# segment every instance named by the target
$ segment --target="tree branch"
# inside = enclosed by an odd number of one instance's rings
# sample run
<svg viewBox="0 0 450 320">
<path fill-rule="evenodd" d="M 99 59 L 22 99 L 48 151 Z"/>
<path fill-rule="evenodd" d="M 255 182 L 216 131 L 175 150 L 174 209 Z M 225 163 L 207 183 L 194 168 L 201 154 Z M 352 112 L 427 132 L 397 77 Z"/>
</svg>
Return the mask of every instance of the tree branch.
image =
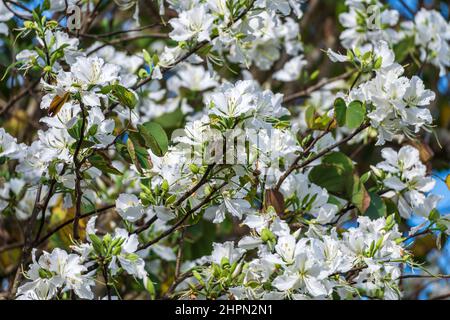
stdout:
<svg viewBox="0 0 450 320">
<path fill-rule="evenodd" d="M 142 245 L 138 247 L 138 250 L 142 250 L 145 249 L 158 242 L 162 239 L 166 237 L 176 230 L 179 226 L 183 224 L 184 222 L 190 215 L 198 210 L 204 205 L 209 202 L 214 194 L 223 187 L 227 184 L 227 182 L 223 182 L 219 187 L 214 188 L 208 196 L 196 206 L 185 213 L 185 215 L 176 223 L 170 228 L 154 239 L 145 244 Z"/>
</svg>

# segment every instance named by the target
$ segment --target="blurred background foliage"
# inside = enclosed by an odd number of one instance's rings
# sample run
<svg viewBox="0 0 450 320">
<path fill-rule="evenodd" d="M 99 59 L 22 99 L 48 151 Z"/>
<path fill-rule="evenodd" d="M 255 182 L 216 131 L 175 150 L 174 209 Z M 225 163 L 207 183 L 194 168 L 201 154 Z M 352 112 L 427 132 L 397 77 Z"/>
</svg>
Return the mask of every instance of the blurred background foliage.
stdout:
<svg viewBox="0 0 450 320">
<path fill-rule="evenodd" d="M 273 91 L 288 94 L 296 92 L 306 88 L 321 78 L 329 78 L 345 72 L 343 64 L 333 64 L 322 51 L 330 48 L 342 52 L 346 51 L 339 45 L 339 34 L 343 30 L 338 21 L 338 15 L 347 9 L 343 0 L 310 0 L 304 4 L 305 14 L 300 23 L 300 30 L 304 48 L 304 53 L 308 63 L 304 70 L 305 74 L 298 82 L 284 84 L 275 82 L 272 87 Z M 432 113 L 435 120 L 435 134 L 425 132 L 414 145 L 420 150 L 422 160 L 428 164 L 437 182 L 436 187 L 432 192 L 444 197 L 438 209 L 443 214 L 450 214 L 450 193 L 444 181 L 450 171 L 450 74 L 440 77 L 437 69 L 426 65 L 421 71 L 414 63 L 400 42 L 395 49 L 397 57 L 406 68 L 406 73 L 410 75 L 419 73 L 430 88 L 437 93 L 437 98 L 432 107 Z M 45 114 L 39 107 L 41 96 L 38 86 L 39 74 L 31 69 L 25 77 L 12 68 L 11 72 L 0 84 L 0 125 L 22 142 L 29 144 L 36 138 L 37 130 L 43 126 L 38 120 Z M 161 47 L 165 43 L 171 43 L 168 39 L 148 35 L 128 41 L 126 37 L 114 33 L 119 30 L 127 30 L 133 27 L 132 10 L 120 11 L 114 1 L 101 1 L 99 13 L 89 31 L 90 35 L 114 34 L 100 38 L 106 44 L 112 44 L 118 50 L 131 53 L 140 52 L 145 49 Z M 203 220 L 188 229 L 184 246 L 185 260 L 195 259 L 210 253 L 212 243 L 235 239 L 245 231 L 239 225 L 228 219 L 223 224 L 217 225 Z M 0 227 L 0 279 L 6 277 L 13 270 L 20 254 L 19 248 L 10 250 L 6 243 L 11 243 L 11 238 L 21 242 L 21 222 L 1 219 L 0 224 L 9 224 Z M 448 274 L 450 270 L 450 242 L 445 243 L 442 255 L 436 254 L 437 239 L 432 233 L 413 242 L 410 248 L 418 259 L 425 262 L 437 261 L 437 273 Z M 411 12 L 423 7 L 440 11 L 445 18 L 449 20 L 449 2 L 445 0 L 388 0 L 385 4 L 398 10 L 404 20 L 412 19 Z M 3 76 L 8 66 L 14 63 L 16 54 L 22 50 L 30 47 L 31 36 L 16 39 L 17 32 L 11 32 L 8 37 L 0 37 L 0 72 Z M 380 161 L 380 148 L 371 143 L 361 147 L 357 145 L 350 146 L 346 153 L 351 155 L 359 165 L 360 172 L 366 172 L 370 165 Z M 419 280 L 408 281 L 406 285 L 411 286 L 415 296 L 406 298 L 427 298 L 433 286 L 449 287 L 449 280 L 424 281 Z M 158 11 L 157 2 L 152 0 L 141 0 L 140 25 L 145 26 L 161 22 Z M 154 119 L 169 132 L 184 125 L 183 113 L 178 109 Z M 69 225 L 51 237 L 48 247 L 67 247 L 71 244 L 70 233 L 71 227 Z M 289 59 L 285 54 L 270 70 L 262 72 L 252 67 L 249 72 L 262 84 Z M 49 229 L 74 216 L 73 211 L 62 208 L 61 204 L 53 209 Z M 81 48 L 87 48 L 96 41 L 96 37 L 78 34 Z M 232 73 L 236 66 L 218 68 L 218 72 L 230 79 L 236 76 Z M 23 26 L 23 19 L 15 17 L 7 22 L 10 30 Z M 170 31 L 170 26 L 163 23 L 152 29 L 153 33 L 158 32 L 164 35 Z M 41 4 L 42 0 L 20 1 L 23 6 L 32 9 Z M 201 109 L 202 103 L 198 96 L 192 96 L 190 105 Z M 420 218 L 414 217 L 407 222 L 412 226 L 418 226 L 421 222 Z M 101 217 L 105 221 L 117 218 L 114 214 Z M 173 265 L 167 264 L 167 275 L 173 274 Z M 0 170 L 0 179 L 9 174 L 9 170 Z M 168 9 L 164 18 L 169 19 L 174 13 Z M 26 95 L 16 100 L 16 96 L 25 89 Z M 3 234 L 5 230 L 16 230 L 15 234 Z M 168 278 L 160 286 L 168 285 L 172 279 Z M 394 144 L 388 144 L 384 147 L 399 148 Z M 65 18 L 61 18 L 60 25 L 65 26 Z M 178 238 L 174 237 L 170 240 L 175 244 Z M 19 14 L 26 11 L 17 8 Z M 147 35 L 144 29 L 141 34 Z M 165 77 L 170 77 L 170 71 Z"/>
</svg>

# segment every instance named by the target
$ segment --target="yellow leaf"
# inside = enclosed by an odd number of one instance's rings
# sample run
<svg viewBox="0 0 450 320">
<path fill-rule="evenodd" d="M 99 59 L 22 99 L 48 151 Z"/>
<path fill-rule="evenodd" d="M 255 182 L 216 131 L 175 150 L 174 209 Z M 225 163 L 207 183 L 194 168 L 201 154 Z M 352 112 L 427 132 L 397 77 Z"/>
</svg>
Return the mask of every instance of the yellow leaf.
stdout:
<svg viewBox="0 0 450 320">
<path fill-rule="evenodd" d="M 448 175 L 447 176 L 445 180 L 445 184 L 446 183 L 448 189 L 450 190 L 450 174 Z"/>
<path fill-rule="evenodd" d="M 69 93 L 67 92 L 62 96 L 56 95 L 53 99 L 51 103 L 48 111 L 48 115 L 52 117 L 56 115 L 60 110 L 64 104 L 68 101 L 69 97 Z"/>
</svg>

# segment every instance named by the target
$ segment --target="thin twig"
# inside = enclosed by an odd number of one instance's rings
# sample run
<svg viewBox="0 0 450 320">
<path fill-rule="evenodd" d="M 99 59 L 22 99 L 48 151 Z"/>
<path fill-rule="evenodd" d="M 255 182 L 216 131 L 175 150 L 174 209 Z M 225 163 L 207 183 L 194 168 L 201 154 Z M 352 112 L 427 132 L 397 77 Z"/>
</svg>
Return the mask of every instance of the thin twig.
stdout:
<svg viewBox="0 0 450 320">
<path fill-rule="evenodd" d="M 186 231 L 186 227 L 183 226 L 182 229 L 178 245 L 179 248 L 178 249 L 176 261 L 175 271 L 174 275 L 176 280 L 179 277 L 180 273 L 181 263 L 183 255 L 183 250 L 185 235 Z"/>
<path fill-rule="evenodd" d="M 198 210 L 207 203 L 209 202 L 215 193 L 227 184 L 226 180 L 218 187 L 214 188 L 208 196 L 196 206 L 185 213 L 185 215 L 176 223 L 170 228 L 154 239 L 145 244 L 142 245 L 138 247 L 138 250 L 142 250 L 145 249 L 158 242 L 162 239 L 166 237 L 176 230 L 179 226 L 183 224 L 184 222 L 190 215 Z"/>
<path fill-rule="evenodd" d="M 71 224 L 74 222 L 75 218 L 76 217 L 74 217 L 62 223 L 53 229 L 49 231 L 46 235 L 37 241 L 35 245 L 37 247 L 39 246 L 52 236 L 54 234 L 66 226 Z M 104 213 L 111 209 L 115 208 L 115 204 L 111 204 L 113 205 L 108 205 L 103 207 L 86 213 L 79 216 L 79 220 L 82 219 L 98 214 L 99 215 Z"/>
<path fill-rule="evenodd" d="M 292 172 L 295 168 L 298 162 L 303 158 L 309 155 L 312 149 L 318 141 L 326 135 L 330 130 L 331 126 L 335 119 L 331 119 L 328 124 L 325 130 L 322 132 L 316 137 L 313 140 L 308 146 L 302 153 L 301 155 L 297 156 L 297 157 L 286 171 L 280 178 L 275 188 L 275 190 L 279 190 L 283 182 Z"/>
<path fill-rule="evenodd" d="M 76 208 L 75 217 L 73 225 L 73 237 L 75 241 L 79 240 L 79 232 L 78 228 L 79 222 L 79 218 L 81 215 L 81 208 L 83 192 L 81 186 L 81 182 L 83 178 L 81 174 L 81 167 L 83 162 L 78 160 L 78 155 L 81 149 L 82 144 L 84 139 L 84 134 L 86 118 L 84 108 L 82 103 L 80 103 L 82 117 L 82 121 L 80 133 L 80 137 L 74 153 L 73 159 L 75 166 L 75 194 Z"/>
<path fill-rule="evenodd" d="M 308 165 L 312 162 L 326 154 L 334 149 L 339 146 L 347 142 L 353 138 L 358 134 L 368 127 L 369 127 L 369 123 L 363 123 L 359 128 L 354 131 L 354 132 L 343 139 L 326 148 L 325 148 L 318 153 L 313 156 L 302 163 L 298 165 L 296 165 L 291 168 L 289 168 L 289 174 L 286 174 L 287 172 L 282 176 L 280 178 L 276 186 L 276 190 L 280 188 L 282 183 L 293 170 L 297 170 L 303 168 Z"/>
<path fill-rule="evenodd" d="M 283 103 L 289 103 L 297 99 L 301 98 L 308 97 L 311 93 L 320 89 L 328 84 L 332 83 L 339 80 L 345 79 L 352 75 L 355 72 L 352 70 L 350 70 L 341 75 L 331 78 L 327 79 L 323 79 L 317 83 L 303 90 L 290 95 L 285 96 L 283 100 Z"/>
<path fill-rule="evenodd" d="M 13 298 L 16 294 L 18 286 L 21 281 L 23 276 L 21 270 L 23 266 L 28 260 L 30 256 L 32 248 L 32 241 L 33 229 L 37 219 L 38 214 L 42 208 L 41 205 L 40 200 L 43 186 L 42 181 L 39 185 L 36 195 L 35 201 L 32 213 L 27 226 L 25 234 L 25 239 L 21 257 L 14 279 L 11 286 L 9 294 L 9 298 Z"/>
</svg>

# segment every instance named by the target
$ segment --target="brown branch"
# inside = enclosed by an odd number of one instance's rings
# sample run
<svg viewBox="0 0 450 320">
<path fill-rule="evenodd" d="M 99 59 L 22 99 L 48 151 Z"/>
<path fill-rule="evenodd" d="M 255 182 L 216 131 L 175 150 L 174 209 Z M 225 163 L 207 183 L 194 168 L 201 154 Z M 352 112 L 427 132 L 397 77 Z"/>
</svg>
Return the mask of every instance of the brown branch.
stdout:
<svg viewBox="0 0 450 320">
<path fill-rule="evenodd" d="M 184 273 L 177 278 L 176 278 L 172 284 L 166 292 L 163 297 L 163 299 L 169 299 L 169 295 L 175 290 L 177 286 L 185 280 L 193 275 L 192 271 L 189 271 Z"/>
<path fill-rule="evenodd" d="M 43 243 L 48 239 L 54 234 L 66 226 L 71 224 L 75 221 L 75 217 L 74 217 L 62 223 L 48 232 L 45 236 L 38 240 L 35 244 L 36 247 L 40 246 Z M 115 204 L 111 204 L 113 205 L 108 205 L 103 207 L 86 213 L 79 216 L 79 220 L 82 219 L 92 216 L 96 214 L 100 215 L 107 212 L 109 210 L 115 208 Z"/>
<path fill-rule="evenodd" d="M 400 2 L 403 6 L 412 16 L 413 18 L 415 15 L 415 13 L 404 0 L 400 0 Z"/>
<path fill-rule="evenodd" d="M 286 171 L 280 178 L 276 186 L 275 185 L 275 190 L 279 190 L 284 180 L 291 174 L 293 170 L 295 170 L 297 163 L 303 158 L 309 155 L 311 151 L 315 144 L 329 132 L 332 124 L 333 124 L 334 120 L 335 119 L 331 119 L 328 124 L 325 130 L 316 137 L 308 146 L 302 153 L 301 155 L 297 156 L 297 157 Z"/>
<path fill-rule="evenodd" d="M 303 90 L 290 95 L 285 96 L 283 100 L 283 103 L 288 103 L 292 102 L 297 99 L 307 97 L 313 92 L 320 89 L 328 84 L 332 83 L 339 80 L 345 79 L 352 75 L 355 72 L 352 70 L 350 70 L 341 75 L 331 78 L 327 79 L 323 79 L 317 83 Z"/>
<path fill-rule="evenodd" d="M 178 244 L 179 248 L 178 249 L 176 261 L 175 271 L 174 275 L 176 280 L 179 277 L 180 273 L 181 263 L 183 255 L 183 250 L 185 235 L 186 231 L 186 227 L 182 226 L 182 230 L 180 236 L 179 242 Z"/>
<path fill-rule="evenodd" d="M 0 253 L 1 253 L 11 250 L 19 248 L 23 246 L 23 243 L 10 243 L 12 244 L 7 244 L 1 247 L 0 248 Z"/>
<path fill-rule="evenodd" d="M 105 285 L 107 293 L 108 300 L 112 300 L 110 284 L 109 286 L 109 280 L 107 266 L 105 263 L 102 263 L 102 273 L 105 283 Z"/>
<path fill-rule="evenodd" d="M 430 298 L 430 300 L 442 300 L 450 298 L 450 291 L 449 293 L 433 297 Z"/>
<path fill-rule="evenodd" d="M 68 225 L 72 224 L 75 218 L 71 218 L 52 229 L 44 236 L 40 239 L 36 240 L 34 243 L 34 247 L 38 247 L 44 243 L 48 239 L 53 235 Z M 112 205 L 108 205 L 98 209 L 83 214 L 78 218 L 83 219 L 92 216 L 96 214 L 100 215 L 107 212 L 110 209 L 116 208 L 114 204 Z M 19 243 L 14 243 L 5 245 L 2 247 L 0 247 L 0 253 L 18 248 L 22 247 L 25 244 L 21 242 Z"/>
<path fill-rule="evenodd" d="M 40 202 L 43 184 L 42 185 L 42 181 L 39 185 L 36 195 L 35 201 L 31 216 L 28 222 L 27 228 L 26 228 L 24 245 L 22 251 L 20 262 L 16 271 L 16 273 L 9 292 L 9 298 L 13 298 L 16 294 L 20 282 L 21 282 L 23 275 L 21 271 L 21 267 L 26 263 L 30 257 L 32 249 L 32 240 L 33 230 L 38 214 L 42 208 Z"/>
<path fill-rule="evenodd" d="M 53 179 L 50 184 L 50 186 L 46 197 L 42 206 L 41 216 L 41 220 L 37 234 L 36 234 L 34 242 L 38 241 L 39 238 L 43 229 L 45 222 L 45 214 L 50 200 L 53 195 L 55 187 L 56 187 L 57 180 Z M 66 169 L 66 165 L 64 165 L 61 171 L 60 175 L 62 176 L 64 173 Z"/>
<path fill-rule="evenodd" d="M 116 44 L 121 44 L 125 42 L 131 41 L 139 39 L 150 38 L 154 39 L 155 38 L 165 39 L 168 38 L 168 35 L 163 33 L 152 33 L 154 34 L 149 34 L 139 35 L 122 38 L 116 39 L 109 41 L 103 40 L 104 43 L 93 49 L 87 53 L 87 56 L 89 56 L 105 47 L 110 45 L 112 46 Z"/>
<path fill-rule="evenodd" d="M 427 278 L 435 278 L 446 279 L 450 279 L 450 275 L 439 274 L 435 275 L 418 275 L 410 274 L 408 275 L 403 275 L 398 278 L 398 279 L 402 279 Z"/>
<path fill-rule="evenodd" d="M 173 207 L 179 207 L 183 202 L 197 191 L 202 185 L 206 183 L 209 174 L 213 168 L 215 164 L 210 164 L 205 171 L 205 172 L 202 177 L 196 185 L 189 190 L 174 203 Z M 132 234 L 139 234 L 146 230 L 157 220 L 157 216 L 156 215 L 153 217 L 146 223 L 142 226 L 132 232 Z"/>
<path fill-rule="evenodd" d="M 142 250 L 145 249 L 158 242 L 162 239 L 166 237 L 176 230 L 179 226 L 181 226 L 184 222 L 190 215 L 198 210 L 204 205 L 209 202 L 215 193 L 227 184 L 227 182 L 223 182 L 219 187 L 214 188 L 208 196 L 196 206 L 185 213 L 185 215 L 177 222 L 170 228 L 154 239 L 145 244 L 142 245 L 138 247 L 138 250 Z"/>
<path fill-rule="evenodd" d="M 121 34 L 135 32 L 143 31 L 144 30 L 158 26 L 161 26 L 161 23 L 155 23 L 153 24 L 144 26 L 137 28 L 127 30 L 123 30 L 115 31 L 107 33 L 99 34 L 80 34 L 81 37 L 88 37 L 96 39 L 114 36 Z"/>
<path fill-rule="evenodd" d="M 297 170 L 303 168 L 308 165 L 312 162 L 326 154 L 334 149 L 339 146 L 347 142 L 353 138 L 358 134 L 368 127 L 369 127 L 369 123 L 363 123 L 360 127 L 355 130 L 354 132 L 343 139 L 324 149 L 310 158 L 306 160 L 302 163 L 291 167 L 280 178 L 276 186 L 276 190 L 280 188 L 283 182 L 287 177 L 293 170 Z"/>
<path fill-rule="evenodd" d="M 81 208 L 83 192 L 81 186 L 81 182 L 83 179 L 81 172 L 81 167 L 84 161 L 79 161 L 78 157 L 84 138 L 84 133 L 85 127 L 86 117 L 83 104 L 81 102 L 80 104 L 82 117 L 82 121 L 80 133 L 80 137 L 74 153 L 73 159 L 75 166 L 75 190 L 76 208 L 75 217 L 73 225 L 73 237 L 75 241 L 79 240 L 79 232 L 78 228 L 79 224 L 79 218 L 81 214 Z"/>
</svg>

